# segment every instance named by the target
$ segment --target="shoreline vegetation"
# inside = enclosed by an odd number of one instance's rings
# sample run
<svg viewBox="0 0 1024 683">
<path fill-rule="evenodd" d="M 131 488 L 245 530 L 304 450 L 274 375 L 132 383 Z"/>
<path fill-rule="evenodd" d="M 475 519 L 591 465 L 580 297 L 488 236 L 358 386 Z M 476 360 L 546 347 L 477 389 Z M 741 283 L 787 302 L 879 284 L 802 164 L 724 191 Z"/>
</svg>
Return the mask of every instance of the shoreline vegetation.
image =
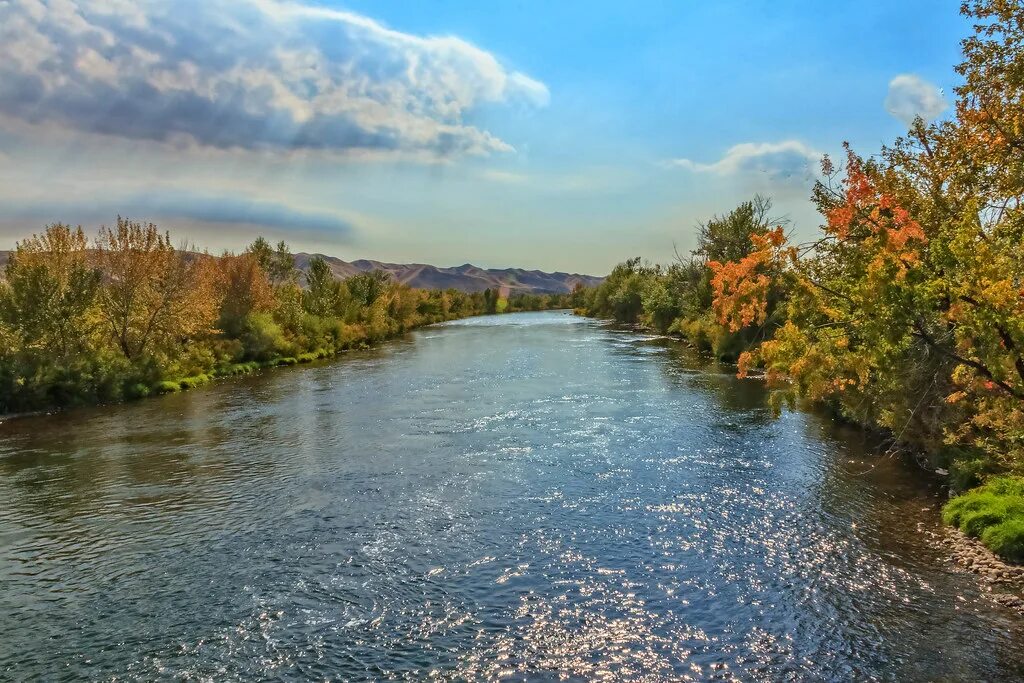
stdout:
<svg viewBox="0 0 1024 683">
<path fill-rule="evenodd" d="M 948 119 L 929 124 L 918 118 L 906 135 L 867 157 L 847 146 L 841 167 L 826 157 L 811 196 L 824 221 L 817 236 L 796 243 L 785 222 L 771 218 L 771 201 L 760 196 L 699 225 L 697 249 L 664 267 L 631 259 L 619 264 L 600 286 L 573 291 L 570 304 L 579 313 L 683 337 L 699 349 L 738 364 L 740 378 L 758 374 L 770 389 L 771 405 L 778 411 L 804 399 L 826 407 L 838 418 L 887 435 L 888 451 L 912 453 L 947 480 L 951 493 L 961 493 L 944 507 L 944 521 L 985 544 L 1005 560 L 1024 563 L 1024 4 L 981 0 L 965 3 L 961 10 L 975 27 L 963 42 L 955 107 Z"/>
<path fill-rule="evenodd" d="M 477 315 L 568 307 L 566 295 L 417 289 L 396 282 L 384 271 L 370 271 L 339 280 L 322 258 L 313 258 L 304 272 L 296 268 L 294 258 L 284 241 L 273 246 L 261 236 L 241 253 L 216 256 L 173 246 L 170 235 L 154 226 L 118 217 L 115 228 L 102 228 L 93 241 L 79 228 L 56 224 L 18 243 L 0 279 L 0 416 L 122 401 L 192 389 L 218 378 L 251 373 L 266 368 L 297 365 L 372 346 L 422 326 Z"/>
</svg>

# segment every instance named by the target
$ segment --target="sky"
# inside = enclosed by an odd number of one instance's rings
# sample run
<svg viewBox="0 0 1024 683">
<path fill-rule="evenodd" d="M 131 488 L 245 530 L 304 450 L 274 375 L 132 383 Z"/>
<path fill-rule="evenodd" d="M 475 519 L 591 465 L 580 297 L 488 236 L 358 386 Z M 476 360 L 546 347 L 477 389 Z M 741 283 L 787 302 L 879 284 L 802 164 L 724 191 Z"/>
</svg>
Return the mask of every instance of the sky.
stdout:
<svg viewBox="0 0 1024 683">
<path fill-rule="evenodd" d="M 122 216 L 153 222 L 202 250 L 240 250 L 259 233 L 303 250 L 344 258 L 606 274 L 617 262 L 636 255 L 663 264 L 694 246 L 697 224 L 760 192 L 798 235 L 812 235 L 820 221 L 808 199 L 823 153 L 837 157 L 845 140 L 867 155 L 902 134 L 916 115 L 931 121 L 950 115 L 960 39 L 970 31 L 954 0 L 817 1 L 577 1 L 323 0 L 0 0 L 0 250 L 55 221 L 95 228 Z"/>
</svg>

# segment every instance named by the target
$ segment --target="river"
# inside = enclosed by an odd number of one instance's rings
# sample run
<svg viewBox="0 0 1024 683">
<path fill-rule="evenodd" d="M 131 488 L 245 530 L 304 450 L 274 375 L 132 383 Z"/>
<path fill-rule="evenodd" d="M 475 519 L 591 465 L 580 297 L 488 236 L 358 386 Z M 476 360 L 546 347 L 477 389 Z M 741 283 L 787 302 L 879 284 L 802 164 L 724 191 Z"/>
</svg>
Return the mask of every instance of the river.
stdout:
<svg viewBox="0 0 1024 683">
<path fill-rule="evenodd" d="M 423 329 L 404 339 L 330 362 L 219 382 L 194 391 L 129 404 L 7 421 L 0 431 L 0 679 L 179 680 L 340 680 L 395 679 L 851 681 L 1016 680 L 1024 676 L 1024 626 L 1019 618 L 992 603 L 974 576 L 954 569 L 924 533 L 937 530 L 939 496 L 903 463 L 871 455 L 857 432 L 840 430 L 814 414 L 789 412 L 774 420 L 758 383 L 696 358 L 680 345 L 618 330 L 560 312 L 481 317 Z"/>
</svg>

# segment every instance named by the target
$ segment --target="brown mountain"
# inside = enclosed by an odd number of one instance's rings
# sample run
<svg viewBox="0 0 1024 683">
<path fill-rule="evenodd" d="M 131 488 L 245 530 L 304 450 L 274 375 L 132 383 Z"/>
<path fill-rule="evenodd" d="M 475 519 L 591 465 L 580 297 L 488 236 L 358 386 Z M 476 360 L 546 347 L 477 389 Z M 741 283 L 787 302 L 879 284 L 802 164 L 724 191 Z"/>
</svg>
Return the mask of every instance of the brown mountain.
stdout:
<svg viewBox="0 0 1024 683">
<path fill-rule="evenodd" d="M 336 276 L 343 279 L 362 272 L 381 270 L 390 273 L 395 280 L 413 287 L 428 289 L 443 289 L 452 288 L 467 292 L 473 292 L 507 287 L 510 293 L 567 293 L 578 283 L 588 287 L 598 285 L 604 278 L 593 276 L 560 272 L 548 273 L 537 270 L 527 270 L 515 268 L 499 269 L 484 269 L 468 264 L 456 267 L 442 268 L 425 264 L 395 264 L 363 259 L 349 262 L 334 257 L 317 254 L 299 253 L 295 255 L 297 268 L 304 271 L 313 257 L 320 256 L 327 262 Z M 10 252 L 0 250 L 0 270 L 6 265 Z"/>
<path fill-rule="evenodd" d="M 317 254 L 298 253 L 296 257 L 296 264 L 300 269 L 305 270 L 311 257 L 322 256 L 338 278 L 346 278 L 361 272 L 380 270 L 390 273 L 395 280 L 417 288 L 432 289 L 443 289 L 452 288 L 468 292 L 473 292 L 506 287 L 512 292 L 523 293 L 563 293 L 571 291 L 577 283 L 592 286 L 599 284 L 604 278 L 562 272 L 548 273 L 536 270 L 527 270 L 515 268 L 499 269 L 484 269 L 468 264 L 456 267 L 442 268 L 425 264 L 396 264 L 363 259 L 349 262 L 333 257 Z"/>
</svg>

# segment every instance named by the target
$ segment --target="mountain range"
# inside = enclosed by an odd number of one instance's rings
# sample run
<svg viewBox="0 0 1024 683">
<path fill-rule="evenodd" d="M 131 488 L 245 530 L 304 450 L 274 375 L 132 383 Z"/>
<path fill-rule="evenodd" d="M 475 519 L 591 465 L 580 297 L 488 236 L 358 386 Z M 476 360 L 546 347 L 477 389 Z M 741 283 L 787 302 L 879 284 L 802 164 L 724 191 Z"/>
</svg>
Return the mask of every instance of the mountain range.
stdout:
<svg viewBox="0 0 1024 683">
<path fill-rule="evenodd" d="M 349 262 L 335 257 L 318 254 L 298 253 L 295 257 L 297 267 L 305 272 L 311 259 L 320 255 L 327 263 L 337 278 L 344 279 L 362 272 L 381 270 L 387 272 L 397 281 L 416 288 L 431 289 L 455 289 L 468 292 L 507 288 L 508 293 L 568 293 L 578 284 L 590 287 L 599 284 L 604 278 L 595 276 L 557 272 L 552 273 L 517 268 L 495 269 L 485 269 L 469 264 L 446 268 L 423 264 L 398 264 L 362 259 Z M 10 251 L 0 251 L 0 270 L 7 264 Z"/>
</svg>

